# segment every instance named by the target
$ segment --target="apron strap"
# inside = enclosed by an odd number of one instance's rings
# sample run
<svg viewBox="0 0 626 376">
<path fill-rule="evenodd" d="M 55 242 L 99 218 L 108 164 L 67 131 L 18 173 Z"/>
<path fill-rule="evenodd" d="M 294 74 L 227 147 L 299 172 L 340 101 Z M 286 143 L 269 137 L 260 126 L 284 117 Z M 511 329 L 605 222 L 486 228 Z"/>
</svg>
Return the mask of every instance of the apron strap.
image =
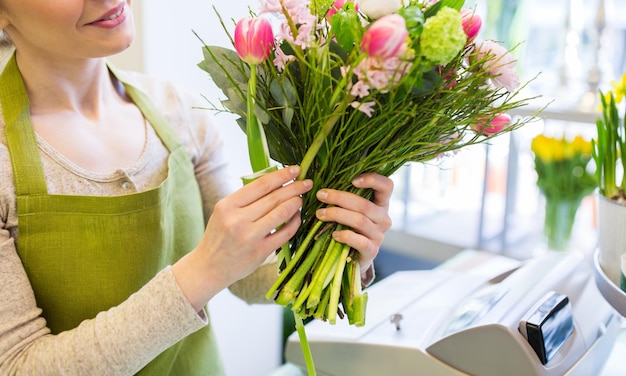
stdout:
<svg viewBox="0 0 626 376">
<path fill-rule="evenodd" d="M 154 104 L 144 92 L 130 84 L 125 78 L 123 73 L 108 62 L 107 64 L 109 69 L 124 86 L 129 96 L 152 125 L 161 140 L 168 149 L 170 153 L 182 146 L 181 145 L 174 130 L 158 108 Z"/>
<path fill-rule="evenodd" d="M 0 104 L 2 108 L 2 113 L 5 121 L 7 144 L 11 157 L 13 168 L 17 196 L 27 195 L 47 194 L 47 187 L 34 130 L 30 118 L 30 107 L 29 100 L 24 83 L 15 59 L 15 53 L 7 63 L 3 72 L 0 76 Z"/>
</svg>

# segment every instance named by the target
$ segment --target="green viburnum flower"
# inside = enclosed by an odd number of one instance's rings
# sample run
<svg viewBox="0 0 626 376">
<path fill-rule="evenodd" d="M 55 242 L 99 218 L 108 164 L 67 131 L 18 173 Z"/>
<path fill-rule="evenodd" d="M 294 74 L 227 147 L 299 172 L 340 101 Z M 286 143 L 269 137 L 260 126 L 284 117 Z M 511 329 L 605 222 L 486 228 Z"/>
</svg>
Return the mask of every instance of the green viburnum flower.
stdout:
<svg viewBox="0 0 626 376">
<path fill-rule="evenodd" d="M 426 59 L 435 64 L 444 65 L 451 61 L 464 47 L 467 41 L 467 37 L 463 29 L 460 14 L 457 10 L 449 7 L 443 7 L 433 16 L 427 19 L 424 25 L 421 37 L 421 53 Z"/>
</svg>

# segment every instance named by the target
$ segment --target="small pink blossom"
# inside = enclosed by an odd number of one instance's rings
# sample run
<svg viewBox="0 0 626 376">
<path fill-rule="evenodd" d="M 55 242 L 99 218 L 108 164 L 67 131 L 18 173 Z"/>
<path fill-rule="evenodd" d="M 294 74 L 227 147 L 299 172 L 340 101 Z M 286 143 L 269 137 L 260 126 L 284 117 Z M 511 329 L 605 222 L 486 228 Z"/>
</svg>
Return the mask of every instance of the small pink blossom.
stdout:
<svg viewBox="0 0 626 376">
<path fill-rule="evenodd" d="M 369 95 L 370 93 L 370 87 L 363 81 L 358 81 L 351 87 L 350 92 L 350 94 L 358 98 L 363 98 Z"/>
<path fill-rule="evenodd" d="M 363 59 L 355 69 L 354 72 L 360 82 L 364 82 L 368 86 L 376 89 L 383 93 L 387 92 L 392 88 L 396 86 L 404 75 L 409 72 L 412 65 L 410 61 L 395 57 L 386 59 L 374 58 L 369 58 Z"/>
<path fill-rule="evenodd" d="M 309 8 L 309 1 L 295 0 L 263 0 L 261 3 L 261 10 L 260 14 L 267 13 L 271 13 L 279 19 L 281 27 L 276 36 L 279 41 L 286 41 L 292 44 L 300 46 L 305 49 L 312 45 L 316 39 L 313 33 L 318 27 L 316 18 L 311 12 Z M 294 36 L 291 29 L 288 24 L 284 13 L 286 11 L 294 25 L 297 25 L 297 37 Z"/>
<path fill-rule="evenodd" d="M 368 70 L 366 73 L 367 80 L 374 88 L 379 89 L 384 89 L 389 86 L 390 76 L 386 71 L 379 69 L 375 69 L 373 70 Z"/>
<path fill-rule="evenodd" d="M 351 104 L 352 107 L 364 113 L 366 116 L 371 118 L 374 110 L 375 102 L 372 101 L 368 102 L 363 102 L 353 101 Z"/>
<path fill-rule="evenodd" d="M 363 36 L 361 44 L 361 50 L 371 57 L 377 57 L 384 58 L 397 57 L 402 52 L 407 38 L 409 34 L 406 25 L 405 19 L 401 16 L 397 14 L 390 14 L 379 19 L 372 23 Z"/>
<path fill-rule="evenodd" d="M 491 40 L 487 40 L 476 43 L 475 47 L 476 57 L 478 61 L 484 61 L 483 68 L 492 76 L 492 81 L 496 87 L 500 87 L 504 88 L 510 92 L 514 91 L 519 85 L 519 78 L 515 69 L 516 61 L 512 54 L 504 47 L 496 42 Z"/>
<path fill-rule="evenodd" d="M 291 55 L 286 55 L 281 48 L 276 48 L 275 51 L 275 57 L 273 61 L 274 65 L 276 66 L 278 70 L 282 72 L 289 61 L 295 60 L 295 56 Z"/>
<path fill-rule="evenodd" d="M 261 0 L 260 5 L 260 13 L 282 13 L 283 7 L 289 11 L 295 13 L 294 10 L 300 9 L 300 8 L 308 6 L 308 1 L 296 0 Z"/>
<path fill-rule="evenodd" d="M 480 134 L 483 134 L 489 136 L 500 132 L 508 127 L 511 123 L 511 117 L 507 114 L 503 113 L 490 120 L 486 117 L 479 119 L 478 123 L 471 126 L 473 130 Z"/>
<path fill-rule="evenodd" d="M 260 3 L 260 13 L 278 13 L 282 11 L 282 7 L 281 2 L 280 0 L 262 0 Z"/>
<path fill-rule="evenodd" d="M 306 23 L 301 24 L 298 30 L 298 35 L 295 41 L 294 39 L 294 44 L 298 45 L 305 49 L 312 45 L 315 40 L 314 31 L 317 26 L 314 19 L 311 19 L 312 22 Z"/>
<path fill-rule="evenodd" d="M 482 21 L 480 16 L 476 15 L 472 10 L 468 9 L 463 9 L 460 13 L 462 19 L 462 23 L 463 29 L 468 38 L 468 43 L 472 42 L 478 34 L 480 30 L 482 25 Z"/>
<path fill-rule="evenodd" d="M 237 24 L 234 33 L 234 40 L 235 48 L 240 58 L 250 64 L 259 64 L 263 62 L 270 56 L 274 43 L 274 38 L 272 28 L 270 22 L 266 19 L 259 17 L 251 18 L 247 17 L 240 20 Z"/>
</svg>

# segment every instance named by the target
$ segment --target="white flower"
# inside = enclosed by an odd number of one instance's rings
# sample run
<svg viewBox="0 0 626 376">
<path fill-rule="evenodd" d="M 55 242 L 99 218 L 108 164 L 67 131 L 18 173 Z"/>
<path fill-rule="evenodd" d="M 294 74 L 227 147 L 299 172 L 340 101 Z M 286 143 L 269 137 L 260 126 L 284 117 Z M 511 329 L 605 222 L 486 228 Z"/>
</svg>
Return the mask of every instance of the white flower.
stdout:
<svg viewBox="0 0 626 376">
<path fill-rule="evenodd" d="M 373 19 L 377 19 L 389 14 L 394 13 L 404 7 L 404 0 L 358 0 L 359 10 L 369 17 Z"/>
<path fill-rule="evenodd" d="M 487 70 L 493 76 L 491 80 L 496 87 L 504 88 L 510 92 L 514 91 L 519 85 L 519 78 L 515 69 L 516 65 L 515 57 L 503 46 L 496 42 L 491 40 L 479 41 L 475 46 L 478 60 L 484 60 L 483 68 Z"/>
</svg>

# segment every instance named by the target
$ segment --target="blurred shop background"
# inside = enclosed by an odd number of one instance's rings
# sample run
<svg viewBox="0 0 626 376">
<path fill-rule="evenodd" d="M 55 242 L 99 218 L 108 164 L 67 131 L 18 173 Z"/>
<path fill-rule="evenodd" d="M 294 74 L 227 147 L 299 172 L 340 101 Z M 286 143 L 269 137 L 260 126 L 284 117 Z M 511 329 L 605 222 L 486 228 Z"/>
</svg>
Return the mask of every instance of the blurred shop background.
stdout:
<svg viewBox="0 0 626 376">
<path fill-rule="evenodd" d="M 489 143 L 466 149 L 455 155 L 423 165 L 417 164 L 406 166 L 393 177 L 396 187 L 391 208 L 394 224 L 375 265 L 380 279 L 398 270 L 431 268 L 464 248 L 481 249 L 521 259 L 531 257 L 542 242 L 544 201 L 536 186 L 536 178 L 530 146 L 531 139 L 541 133 L 552 136 L 581 135 L 588 139 L 595 137 L 595 99 L 598 88 L 606 88 L 626 71 L 626 17 L 626 0 L 466 0 L 466 6 L 474 8 L 484 21 L 480 37 L 502 41 L 516 53 L 521 82 L 530 81 L 527 96 L 542 95 L 535 105 L 512 115 L 527 116 L 546 103 L 551 103 L 539 120 L 513 133 L 494 139 Z M 130 50 L 115 58 L 118 65 L 172 80 L 187 89 L 215 100 L 221 96 L 206 74 L 195 66 L 201 59 L 201 43 L 191 31 L 197 32 L 207 44 L 230 46 L 213 9 L 217 9 L 232 30 L 231 20 L 247 15 L 247 8 L 258 9 L 258 0 L 211 1 L 207 0 L 152 1 L 144 3 L 136 0 L 133 4 L 138 31 L 137 40 Z M 270 374 L 282 361 L 282 311 L 277 306 L 248 306 L 225 291 L 210 303 L 212 318 L 229 375 Z M 571 245 L 586 252 L 592 252 L 596 239 L 595 196 L 586 197 L 576 217 Z M 227 150 L 245 150 L 245 138 L 228 115 L 220 115 L 215 118 L 224 133 Z M 233 184 L 238 184 L 238 177 L 249 173 L 246 153 L 236 153 L 232 158 Z M 246 362 L 241 361 L 242 354 L 246 354 Z"/>
</svg>

